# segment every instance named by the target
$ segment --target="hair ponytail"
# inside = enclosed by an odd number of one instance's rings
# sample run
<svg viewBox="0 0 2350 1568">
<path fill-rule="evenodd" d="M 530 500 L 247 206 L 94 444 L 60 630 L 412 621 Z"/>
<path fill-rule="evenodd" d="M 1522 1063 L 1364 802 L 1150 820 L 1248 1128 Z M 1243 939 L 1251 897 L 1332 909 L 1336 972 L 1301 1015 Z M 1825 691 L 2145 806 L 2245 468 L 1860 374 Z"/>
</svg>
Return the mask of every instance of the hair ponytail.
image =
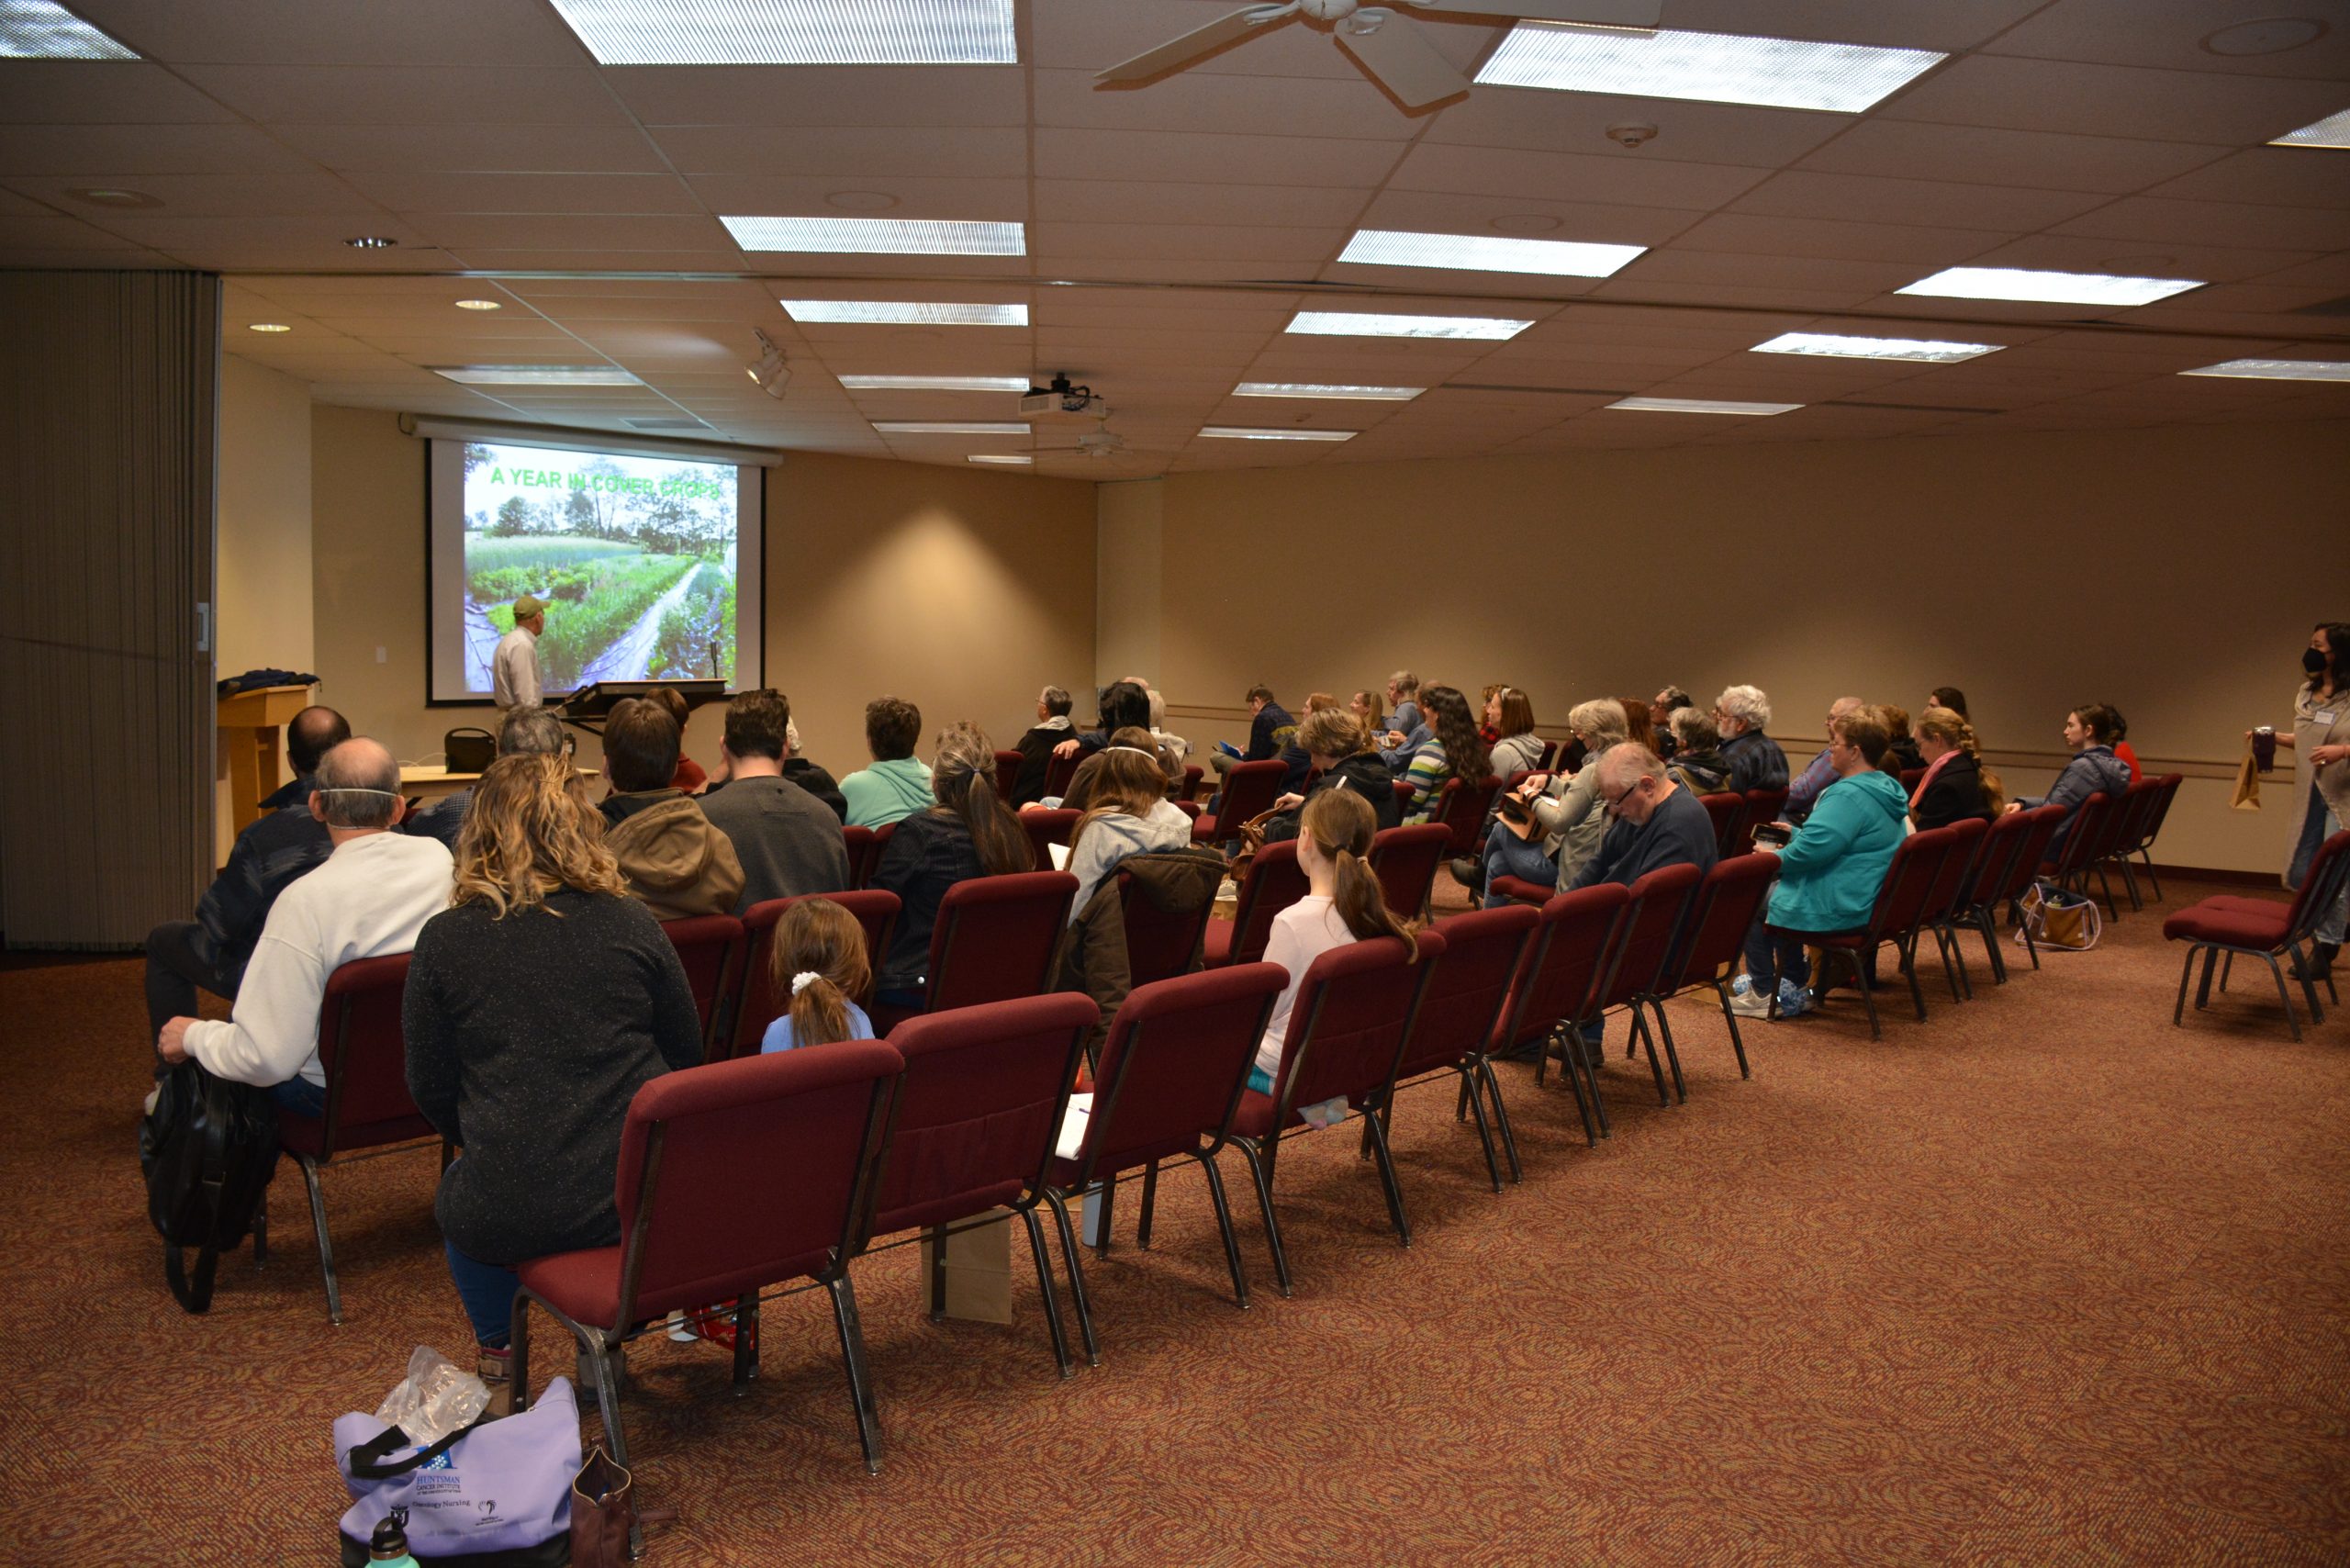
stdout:
<svg viewBox="0 0 2350 1568">
<path fill-rule="evenodd" d="M 816 896 L 791 904 L 777 925 L 772 944 L 769 980 L 774 994 L 789 993 L 788 1011 L 795 1046 L 805 1047 L 836 1042 L 850 1038 L 849 1003 L 866 998 L 872 980 L 862 925 L 845 907 L 831 900 Z"/>
<path fill-rule="evenodd" d="M 1382 889 L 1367 858 L 1377 822 L 1369 802 L 1352 790 L 1326 790 L 1309 799 L 1301 815 L 1300 829 L 1333 864 L 1336 881 L 1333 905 L 1346 927 L 1359 941 L 1390 935 L 1403 940 L 1415 962 L 1417 957 L 1416 924 L 1399 919 L 1387 904 Z"/>
<path fill-rule="evenodd" d="M 1982 761 L 1977 735 L 1967 717 L 1961 711 L 1938 705 L 1927 708 L 1915 722 L 1916 734 L 1935 738 L 1964 753 L 1976 765 L 1985 810 L 1996 816 L 2003 809 L 2005 799 L 2003 783 Z"/>
</svg>

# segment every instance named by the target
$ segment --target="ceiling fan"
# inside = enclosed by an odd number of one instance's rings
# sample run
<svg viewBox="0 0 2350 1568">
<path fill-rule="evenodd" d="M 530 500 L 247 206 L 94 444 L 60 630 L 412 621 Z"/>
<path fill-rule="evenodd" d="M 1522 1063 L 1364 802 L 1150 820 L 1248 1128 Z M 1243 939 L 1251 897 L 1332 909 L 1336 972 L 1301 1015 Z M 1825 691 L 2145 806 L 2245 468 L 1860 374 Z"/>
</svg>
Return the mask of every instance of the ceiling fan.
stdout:
<svg viewBox="0 0 2350 1568">
<path fill-rule="evenodd" d="M 1364 5 L 1361 0 L 1287 0 L 1246 7 L 1096 74 L 1097 82 L 1136 82 L 1180 68 L 1231 42 L 1301 17 L 1334 24 L 1336 41 L 1406 107 L 1418 108 L 1466 92 L 1472 84 L 1408 18 L 1408 13 L 1538 20 L 1631 29 L 1653 29 L 1661 15 L 1662 0 L 1393 0 L 1393 5 Z"/>
</svg>

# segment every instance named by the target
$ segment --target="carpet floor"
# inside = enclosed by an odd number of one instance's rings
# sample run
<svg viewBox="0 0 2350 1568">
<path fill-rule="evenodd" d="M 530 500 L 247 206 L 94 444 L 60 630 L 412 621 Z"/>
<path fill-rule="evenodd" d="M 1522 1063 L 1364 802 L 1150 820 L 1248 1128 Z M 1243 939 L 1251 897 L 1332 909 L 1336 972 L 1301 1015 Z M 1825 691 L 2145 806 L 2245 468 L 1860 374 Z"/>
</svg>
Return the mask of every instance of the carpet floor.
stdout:
<svg viewBox="0 0 2350 1568">
<path fill-rule="evenodd" d="M 1746 1028 L 1754 1077 L 1741 1081 L 1711 1002 L 1673 1004 L 1690 1098 L 1663 1109 L 1613 1023 L 1606 1084 L 1617 1136 L 1590 1150 L 1560 1081 L 1503 1070 L 1528 1175 L 1497 1197 L 1443 1086 L 1405 1095 L 1394 1138 L 1417 1243 L 1399 1248 L 1351 1129 L 1295 1139 L 1281 1157 L 1282 1209 L 1299 1290 L 1279 1297 L 1237 1159 L 1227 1161 L 1256 1305 L 1237 1311 L 1198 1170 L 1163 1180 L 1153 1249 L 1132 1247 L 1133 1199 L 1119 1204 L 1120 1246 L 1089 1268 L 1105 1364 L 1062 1382 L 1049 1360 L 1034 1280 L 1016 1262 L 1011 1327 L 928 1322 L 911 1248 L 871 1258 L 856 1270 L 886 1445 L 883 1473 L 867 1477 L 822 1295 L 768 1303 L 761 1380 L 739 1401 L 714 1346 L 632 1346 L 628 1424 L 643 1500 L 680 1515 L 651 1536 L 649 1561 L 679 1563 L 1989 1563 L 2343 1564 L 2350 1546 L 2350 1014 L 2289 1041 L 2263 973 L 2177 1030 L 2168 1021 L 2177 964 L 2154 907 L 2121 920 L 2102 949 L 2025 969 L 1958 1006 L 1932 978 L 1925 1025 L 1897 1003 L 1874 1044 L 1849 992 L 1818 1016 Z M 347 1321 L 329 1326 L 297 1172 L 285 1167 L 273 1192 L 273 1260 L 228 1259 L 209 1316 L 184 1316 L 166 1294 L 138 1181 L 132 1126 L 147 1078 L 137 963 L 122 959 L 0 969 L 23 1134 L 0 1147 L 8 1205 L 0 1275 L 12 1322 L 0 1408 L 0 1563 L 326 1563 L 342 1501 L 328 1433 L 338 1413 L 374 1409 L 418 1343 L 462 1356 L 470 1339 L 438 1253 L 430 1153 L 372 1159 L 325 1176 Z M 569 1369 L 558 1329 L 536 1320 L 539 1373 Z"/>
</svg>

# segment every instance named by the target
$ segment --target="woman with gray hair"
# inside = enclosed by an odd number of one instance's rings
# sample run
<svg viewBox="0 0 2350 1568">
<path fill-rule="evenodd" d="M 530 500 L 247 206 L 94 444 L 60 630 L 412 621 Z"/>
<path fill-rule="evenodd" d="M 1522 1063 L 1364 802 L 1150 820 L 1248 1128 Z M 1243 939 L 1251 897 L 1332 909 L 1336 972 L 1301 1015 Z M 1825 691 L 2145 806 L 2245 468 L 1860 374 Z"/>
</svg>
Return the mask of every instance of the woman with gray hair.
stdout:
<svg viewBox="0 0 2350 1568">
<path fill-rule="evenodd" d="M 1569 729 L 1583 745 L 1589 760 L 1580 773 L 1538 776 L 1526 780 L 1503 806 L 1488 834 L 1481 868 L 1485 907 L 1494 907 L 1510 902 L 1490 891 L 1494 878 L 1508 876 L 1545 888 L 1569 885 L 1599 846 L 1608 819 L 1598 804 L 1596 758 L 1628 736 L 1622 703 L 1616 699 L 1595 699 L 1577 704 L 1569 713 Z"/>
<path fill-rule="evenodd" d="M 1785 790 L 1789 784 L 1788 760 L 1777 742 L 1765 734 L 1772 713 L 1768 697 L 1759 689 L 1750 685 L 1736 685 L 1727 688 L 1717 700 L 1712 717 L 1722 740 L 1721 755 L 1730 768 L 1725 788 L 1739 792 L 1758 790 Z"/>
</svg>

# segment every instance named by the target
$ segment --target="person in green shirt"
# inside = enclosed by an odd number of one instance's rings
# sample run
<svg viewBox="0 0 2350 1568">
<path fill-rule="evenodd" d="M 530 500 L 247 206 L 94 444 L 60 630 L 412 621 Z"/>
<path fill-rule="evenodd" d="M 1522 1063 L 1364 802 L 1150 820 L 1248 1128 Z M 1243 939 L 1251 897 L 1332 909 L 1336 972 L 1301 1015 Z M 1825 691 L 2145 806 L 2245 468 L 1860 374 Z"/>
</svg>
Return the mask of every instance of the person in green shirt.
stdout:
<svg viewBox="0 0 2350 1568">
<path fill-rule="evenodd" d="M 876 828 L 890 824 L 934 803 L 930 768 L 912 754 L 922 731 L 922 716 L 915 704 L 886 695 L 867 704 L 865 730 L 874 766 L 842 778 L 840 788 L 848 807 L 846 825 Z"/>
</svg>

